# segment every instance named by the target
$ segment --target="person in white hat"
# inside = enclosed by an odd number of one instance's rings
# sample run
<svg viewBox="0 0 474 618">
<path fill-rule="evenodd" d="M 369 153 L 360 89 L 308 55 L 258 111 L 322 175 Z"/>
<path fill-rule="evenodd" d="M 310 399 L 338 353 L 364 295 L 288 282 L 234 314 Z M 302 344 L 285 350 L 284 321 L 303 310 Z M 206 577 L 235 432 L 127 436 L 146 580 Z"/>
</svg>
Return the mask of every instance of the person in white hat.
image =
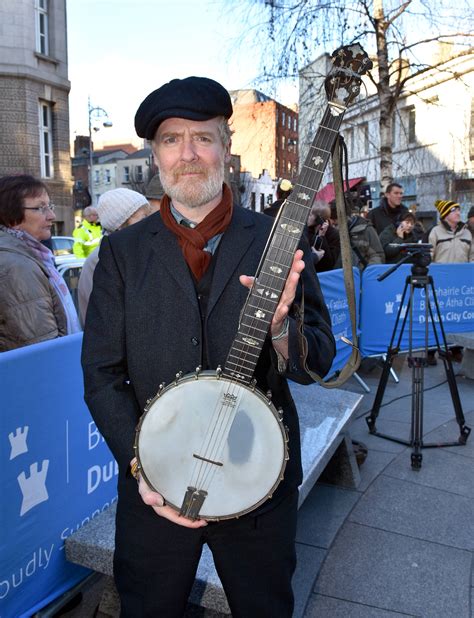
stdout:
<svg viewBox="0 0 474 618">
<path fill-rule="evenodd" d="M 99 219 L 105 235 L 109 234 L 134 224 L 151 214 L 151 208 L 145 196 L 135 191 L 125 188 L 118 188 L 109 191 L 100 196 L 97 208 Z M 78 296 L 79 314 L 82 325 L 84 325 L 87 308 L 93 285 L 93 274 L 99 259 L 99 247 L 97 247 L 86 260 L 82 268 L 78 286 Z"/>
</svg>

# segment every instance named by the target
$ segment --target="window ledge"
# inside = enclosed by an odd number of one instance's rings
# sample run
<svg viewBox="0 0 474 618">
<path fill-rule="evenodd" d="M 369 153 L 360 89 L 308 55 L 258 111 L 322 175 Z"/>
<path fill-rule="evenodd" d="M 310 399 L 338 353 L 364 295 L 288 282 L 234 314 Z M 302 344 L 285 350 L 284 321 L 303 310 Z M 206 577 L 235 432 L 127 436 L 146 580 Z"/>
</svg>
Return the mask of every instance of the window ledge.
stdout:
<svg viewBox="0 0 474 618">
<path fill-rule="evenodd" d="M 56 66 L 60 64 L 60 61 L 50 56 L 42 54 L 38 52 L 34 52 L 34 55 L 39 59 L 43 61 L 48 62 Z"/>
</svg>

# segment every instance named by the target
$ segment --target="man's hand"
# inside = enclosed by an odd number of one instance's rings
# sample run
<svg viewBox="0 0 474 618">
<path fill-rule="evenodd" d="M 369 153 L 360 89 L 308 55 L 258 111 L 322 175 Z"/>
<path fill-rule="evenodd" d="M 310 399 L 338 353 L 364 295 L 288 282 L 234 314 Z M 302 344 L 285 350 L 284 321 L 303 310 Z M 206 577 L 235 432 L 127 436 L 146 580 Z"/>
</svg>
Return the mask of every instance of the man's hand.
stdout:
<svg viewBox="0 0 474 618">
<path fill-rule="evenodd" d="M 167 519 L 175 524 L 190 528 L 199 528 L 207 525 L 207 521 L 202 519 L 194 520 L 181 516 L 171 507 L 165 504 L 165 501 L 162 495 L 152 490 L 145 481 L 142 475 L 139 474 L 137 479 L 138 483 L 138 490 L 143 502 L 147 505 L 152 507 L 156 514 Z M 134 460 L 131 461 L 132 465 Z"/>
</svg>

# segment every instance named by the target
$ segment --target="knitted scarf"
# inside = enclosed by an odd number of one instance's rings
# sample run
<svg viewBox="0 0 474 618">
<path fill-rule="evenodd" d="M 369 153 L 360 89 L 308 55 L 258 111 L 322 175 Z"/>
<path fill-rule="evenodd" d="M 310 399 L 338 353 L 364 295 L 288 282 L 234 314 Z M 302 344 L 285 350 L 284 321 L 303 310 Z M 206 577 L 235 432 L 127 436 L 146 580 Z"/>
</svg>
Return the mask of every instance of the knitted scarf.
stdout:
<svg viewBox="0 0 474 618">
<path fill-rule="evenodd" d="M 69 290 L 63 278 L 56 269 L 52 252 L 38 240 L 24 230 L 15 229 L 1 225 L 0 229 L 25 243 L 35 258 L 43 264 L 48 273 L 50 282 L 52 283 L 58 295 L 65 312 L 67 319 L 67 329 L 69 335 L 81 331 L 80 325 L 76 310 Z"/>
<path fill-rule="evenodd" d="M 165 225 L 177 238 L 185 259 L 195 278 L 199 281 L 206 271 L 213 256 L 207 251 L 203 250 L 210 239 L 226 230 L 231 220 L 233 208 L 232 203 L 232 193 L 227 185 L 223 183 L 223 196 L 221 202 L 194 228 L 187 227 L 178 223 L 171 212 L 169 196 L 164 195 L 160 207 L 160 214 Z"/>
</svg>

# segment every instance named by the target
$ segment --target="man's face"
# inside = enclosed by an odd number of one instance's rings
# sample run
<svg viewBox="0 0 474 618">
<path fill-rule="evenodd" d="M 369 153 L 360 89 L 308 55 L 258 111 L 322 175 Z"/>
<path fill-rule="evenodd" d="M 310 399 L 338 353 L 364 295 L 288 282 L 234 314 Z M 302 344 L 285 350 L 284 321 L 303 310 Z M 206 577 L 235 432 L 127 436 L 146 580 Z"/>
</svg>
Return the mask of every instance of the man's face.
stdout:
<svg viewBox="0 0 474 618">
<path fill-rule="evenodd" d="M 224 164 L 229 156 L 229 149 L 224 147 L 219 130 L 220 119 L 215 118 L 204 121 L 195 121 L 178 118 L 170 118 L 161 123 L 152 142 L 152 148 L 159 171 L 164 190 L 175 204 L 181 204 L 189 208 L 195 208 L 207 204 L 220 194 L 224 178 Z"/>
<path fill-rule="evenodd" d="M 97 211 L 94 211 L 90 212 L 86 215 L 84 217 L 88 222 L 93 224 L 97 223 L 98 219 L 98 216 Z"/>
<path fill-rule="evenodd" d="M 460 207 L 455 207 L 455 208 L 450 211 L 450 212 L 444 219 L 453 229 L 457 226 L 461 219 L 461 212 Z"/>
<path fill-rule="evenodd" d="M 391 208 L 395 208 L 399 206 L 402 202 L 403 194 L 403 189 L 395 186 L 391 190 L 390 192 L 386 192 L 385 196 L 386 196 L 388 204 Z"/>
</svg>

